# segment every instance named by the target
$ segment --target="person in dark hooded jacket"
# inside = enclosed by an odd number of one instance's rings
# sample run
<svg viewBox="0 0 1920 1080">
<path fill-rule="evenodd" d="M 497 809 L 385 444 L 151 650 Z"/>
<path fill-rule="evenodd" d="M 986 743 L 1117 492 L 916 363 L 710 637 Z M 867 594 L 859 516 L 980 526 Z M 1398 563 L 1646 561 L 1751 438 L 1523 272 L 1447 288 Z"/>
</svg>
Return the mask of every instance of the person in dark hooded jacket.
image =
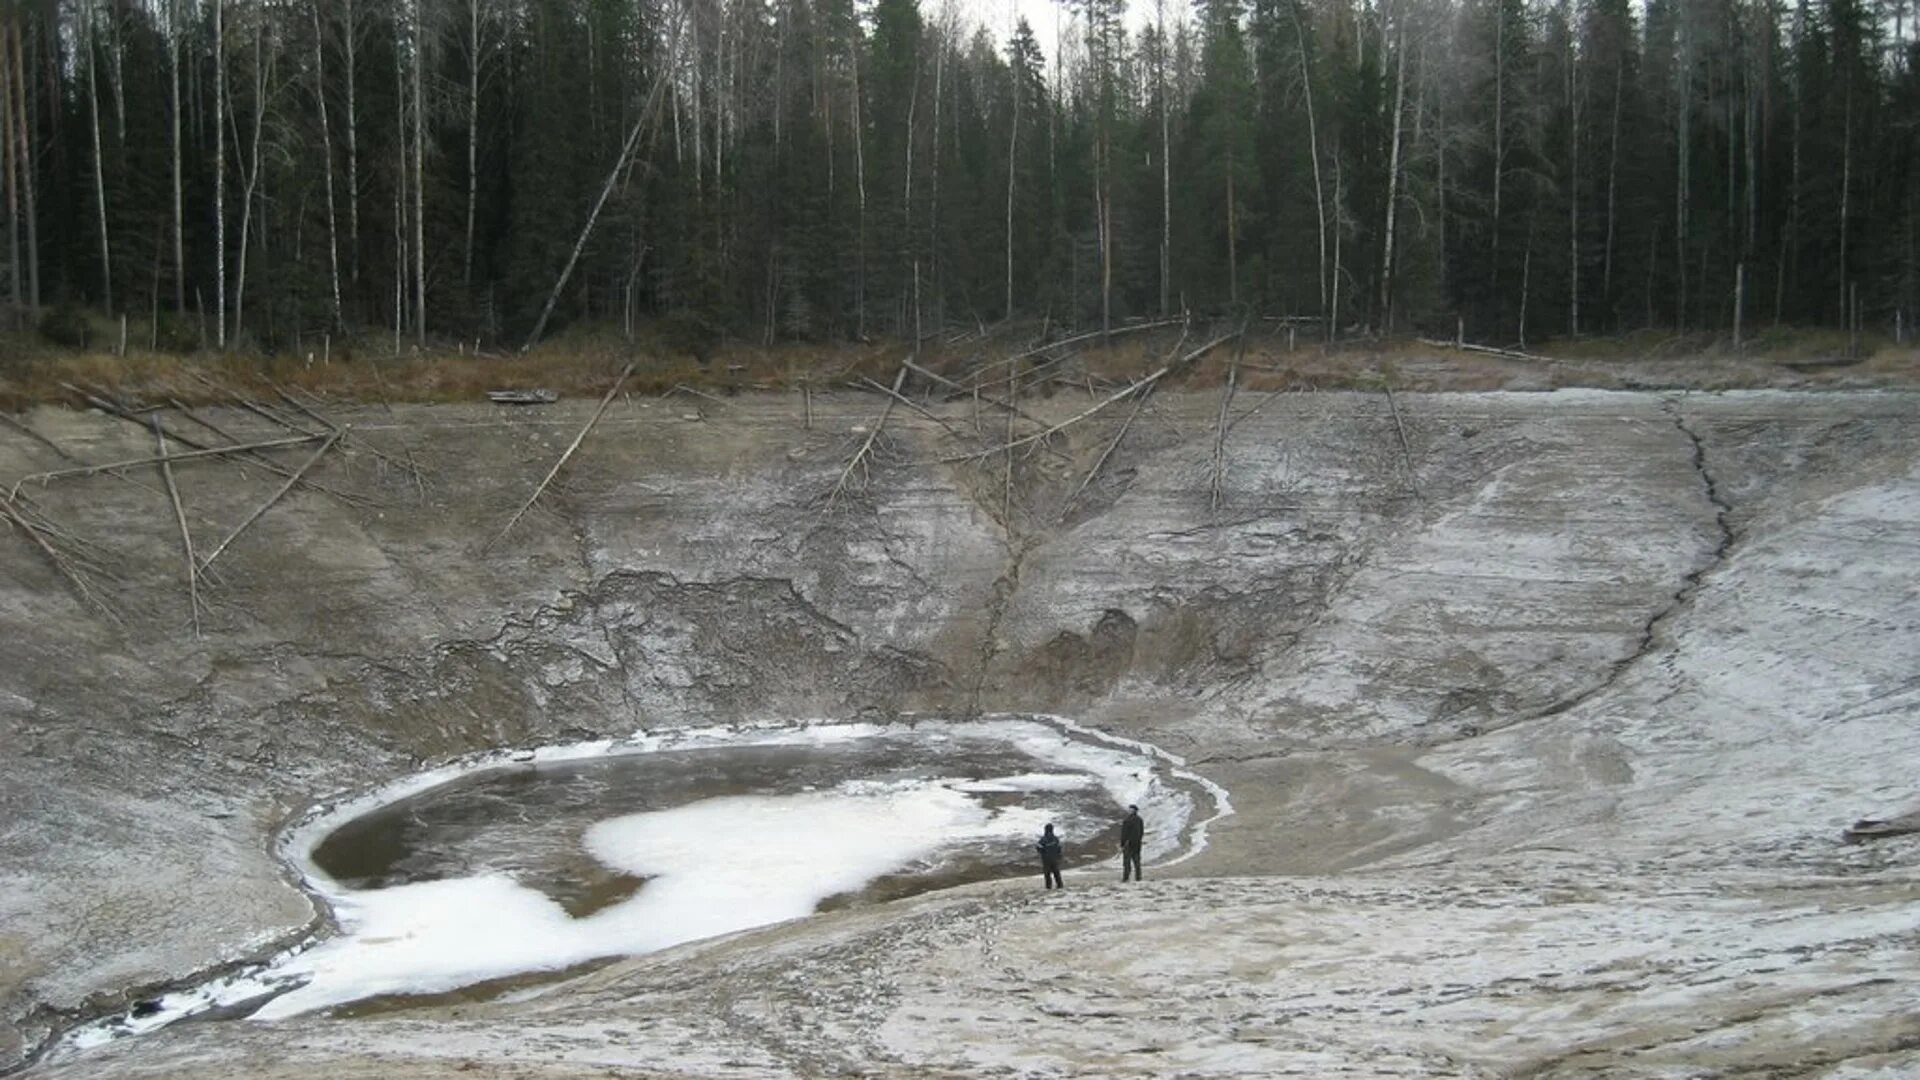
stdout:
<svg viewBox="0 0 1920 1080">
<path fill-rule="evenodd" d="M 1130 805 L 1128 815 L 1122 820 L 1120 846 L 1123 857 L 1123 882 L 1142 879 L 1141 858 L 1144 841 L 1144 823 L 1136 805 Z"/>
<path fill-rule="evenodd" d="M 1061 875 L 1062 844 L 1052 824 L 1047 824 L 1036 846 L 1040 856 L 1043 868 L 1043 877 L 1046 889 L 1063 888 L 1064 884 Z"/>
</svg>

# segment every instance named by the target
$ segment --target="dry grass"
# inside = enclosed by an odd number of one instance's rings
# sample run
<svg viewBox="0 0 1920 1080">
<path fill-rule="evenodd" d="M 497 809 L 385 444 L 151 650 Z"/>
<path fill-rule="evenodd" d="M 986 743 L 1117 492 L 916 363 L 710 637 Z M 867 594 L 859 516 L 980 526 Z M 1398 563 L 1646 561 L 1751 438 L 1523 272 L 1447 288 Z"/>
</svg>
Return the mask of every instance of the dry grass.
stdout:
<svg viewBox="0 0 1920 1080">
<path fill-rule="evenodd" d="M 597 398 L 625 363 L 636 362 L 629 392 L 660 395 L 687 388 L 718 394 L 794 388 L 804 382 L 820 390 L 871 379 L 884 385 L 913 350 L 902 342 L 720 346 L 704 363 L 649 333 L 632 343 L 605 332 L 575 330 L 527 354 L 479 354 L 456 348 L 393 355 L 390 344 L 334 345 L 330 356 L 132 352 L 126 356 L 58 349 L 28 336 L 0 337 L 0 410 L 46 403 L 83 404 L 73 387 L 142 402 L 213 403 L 239 397 L 270 398 L 278 387 L 295 387 L 324 400 L 376 402 L 479 402 L 489 390 L 548 389 L 564 397 Z M 1789 385 L 1913 385 L 1920 382 L 1920 349 L 1868 336 L 1858 361 L 1847 361 L 1847 336 L 1841 331 L 1783 330 L 1760 333 L 1739 353 L 1714 337 L 1647 333 L 1546 343 L 1533 348 L 1545 361 L 1522 360 L 1427 346 L 1411 339 L 1351 342 L 1332 348 L 1256 327 L 1244 343 L 1226 342 L 1167 383 L 1188 388 L 1218 387 L 1236 357 L 1244 390 L 1372 389 L 1472 391 L 1508 388 L 1685 386 L 1705 389 Z M 1231 328 L 1195 326 L 1183 340 L 1179 328 L 1154 329 L 1024 357 L 1018 363 L 1024 389 L 1087 387 L 1099 393 L 1126 385 Z M 1006 359 L 1028 351 L 1042 327 L 1016 324 L 924 342 L 917 362 L 958 382 L 996 392 L 1005 384 Z"/>
</svg>

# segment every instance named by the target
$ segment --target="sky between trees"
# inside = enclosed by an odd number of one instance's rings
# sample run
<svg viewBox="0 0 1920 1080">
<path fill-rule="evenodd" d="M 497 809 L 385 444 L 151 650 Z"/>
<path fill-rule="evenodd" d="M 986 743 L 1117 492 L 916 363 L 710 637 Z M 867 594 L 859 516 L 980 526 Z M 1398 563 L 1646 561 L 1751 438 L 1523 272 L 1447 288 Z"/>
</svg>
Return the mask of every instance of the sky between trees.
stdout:
<svg viewBox="0 0 1920 1080">
<path fill-rule="evenodd" d="M 1295 317 L 1312 330 L 1439 331 L 1499 342 L 1656 327 L 1721 331 L 1785 323 L 1910 328 L 1920 305 L 1920 1 L 1878 0 L 1202 0 L 1194 4 L 1077 0 L 1058 14 L 1067 47 L 1053 56 L 1033 28 L 1007 35 L 1008 0 L 922 6 L 908 0 L 32 0 L 0 8 L 0 179 L 7 207 L 0 299 L 27 313 L 80 308 L 156 319 L 161 345 L 286 347 L 322 333 L 517 343 L 572 325 L 667 320 L 693 337 L 764 340 L 908 336 L 1017 316 L 1091 328 L 1152 316 Z"/>
</svg>

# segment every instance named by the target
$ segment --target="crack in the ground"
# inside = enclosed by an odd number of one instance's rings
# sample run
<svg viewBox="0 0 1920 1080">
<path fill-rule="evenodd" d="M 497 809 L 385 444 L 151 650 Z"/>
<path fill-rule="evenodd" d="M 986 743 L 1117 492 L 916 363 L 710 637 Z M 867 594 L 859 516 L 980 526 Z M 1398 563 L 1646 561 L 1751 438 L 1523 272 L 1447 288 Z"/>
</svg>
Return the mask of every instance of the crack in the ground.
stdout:
<svg viewBox="0 0 1920 1080">
<path fill-rule="evenodd" d="M 1691 449 L 1690 462 L 1702 485 L 1706 498 L 1715 510 L 1714 519 L 1717 536 L 1714 549 L 1683 576 L 1678 587 L 1665 605 L 1650 615 L 1643 625 L 1634 648 L 1629 654 L 1613 662 L 1600 681 L 1525 718 L 1529 720 L 1546 719 L 1563 714 L 1608 691 L 1630 670 L 1654 652 L 1660 643 L 1665 626 L 1690 607 L 1712 572 L 1724 564 L 1736 540 L 1729 518 L 1733 509 L 1722 494 L 1708 462 L 1704 443 L 1699 434 L 1689 426 L 1677 399 L 1668 399 L 1663 407 L 1679 432 L 1687 438 Z"/>
</svg>

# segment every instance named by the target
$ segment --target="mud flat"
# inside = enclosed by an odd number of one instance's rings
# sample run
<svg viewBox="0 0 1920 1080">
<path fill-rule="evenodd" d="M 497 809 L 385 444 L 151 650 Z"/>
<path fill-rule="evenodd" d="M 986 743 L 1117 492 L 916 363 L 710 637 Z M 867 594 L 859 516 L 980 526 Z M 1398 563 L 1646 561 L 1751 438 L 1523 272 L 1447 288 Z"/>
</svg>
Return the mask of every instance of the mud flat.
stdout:
<svg viewBox="0 0 1920 1080">
<path fill-rule="evenodd" d="M 222 555 L 196 639 L 165 493 L 140 471 L 27 489 L 39 511 L 90 546 L 118 621 L 98 615 L 32 547 L 12 539 L 0 603 L 0 1061 L 17 1062 L 58 1028 L 299 938 L 319 916 L 273 851 L 273 837 L 316 800 L 488 750 L 805 716 L 880 721 L 911 712 L 1049 712 L 1167 749 L 1234 794 L 1204 853 L 1135 887 L 1083 869 L 1055 896 L 1024 880 L 980 883 L 677 947 L 510 998 L 370 1017 L 186 1024 L 27 1071 L 36 1076 L 828 1075 L 1910 1075 L 1920 1068 L 1920 837 L 1841 844 L 1848 823 L 1913 811 L 1920 746 L 1920 397 L 1903 392 L 1283 394 L 1217 437 L 1217 394 L 1159 396 L 1089 481 L 1124 417 L 1098 417 L 1013 460 L 942 461 L 980 448 L 969 403 L 890 417 L 861 491 L 826 499 L 883 408 L 871 397 L 816 398 L 811 430 L 795 401 L 747 396 L 725 404 L 617 403 L 541 509 L 481 551 L 584 422 L 587 407 L 341 409 L 356 436 L 315 475 L 332 490 L 293 493 Z M 282 482 L 267 470 L 224 462 L 176 471 L 194 533 L 222 537 Z M 40 410 L 25 420 L 87 462 L 141 457 L 152 435 L 101 415 Z M 61 467 L 44 445 L 0 431 L 0 479 Z M 257 416 L 208 414 L 240 438 L 270 434 Z M 1022 406 L 1057 421 L 1087 407 L 1066 397 Z"/>
</svg>

